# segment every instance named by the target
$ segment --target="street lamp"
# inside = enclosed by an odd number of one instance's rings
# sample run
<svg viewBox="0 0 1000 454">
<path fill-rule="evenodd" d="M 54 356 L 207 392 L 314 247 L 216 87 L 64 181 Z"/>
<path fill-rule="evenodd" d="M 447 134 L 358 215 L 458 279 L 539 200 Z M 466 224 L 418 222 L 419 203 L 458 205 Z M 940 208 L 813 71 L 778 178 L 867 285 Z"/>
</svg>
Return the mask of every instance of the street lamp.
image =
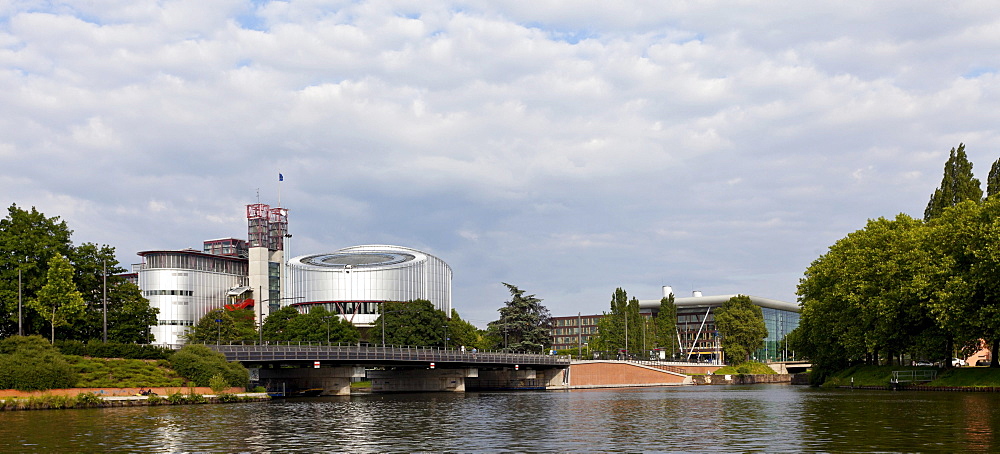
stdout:
<svg viewBox="0 0 1000 454">
<path fill-rule="evenodd" d="M 330 342 L 330 327 L 329 320 L 333 317 L 331 316 L 322 316 L 324 317 L 322 318 L 326 320 L 327 334 L 327 344 L 331 343 Z"/>
</svg>

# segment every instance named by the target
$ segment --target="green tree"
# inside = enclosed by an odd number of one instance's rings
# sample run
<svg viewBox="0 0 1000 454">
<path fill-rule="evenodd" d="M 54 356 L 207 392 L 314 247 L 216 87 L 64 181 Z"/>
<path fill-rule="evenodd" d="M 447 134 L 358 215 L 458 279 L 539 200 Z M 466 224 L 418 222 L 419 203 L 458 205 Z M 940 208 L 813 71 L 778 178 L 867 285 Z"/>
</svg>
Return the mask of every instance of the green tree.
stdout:
<svg viewBox="0 0 1000 454">
<path fill-rule="evenodd" d="M 294 333 L 290 328 L 292 320 L 301 316 L 297 308 L 290 306 L 286 306 L 277 311 L 270 314 L 265 320 L 263 327 L 263 339 L 266 341 L 293 341 Z"/>
<path fill-rule="evenodd" d="M 72 266 L 67 258 L 61 255 L 55 255 L 48 263 L 48 269 L 46 283 L 39 291 L 36 297 L 29 301 L 28 306 L 34 310 L 40 315 L 48 319 L 51 329 L 51 342 L 55 342 L 55 329 L 59 326 L 64 326 L 79 318 L 85 309 L 85 302 L 74 284 L 72 280 L 73 270 Z"/>
<path fill-rule="evenodd" d="M 88 243 L 74 247 L 70 240 L 71 232 L 58 217 L 49 218 L 36 210 L 24 211 L 15 205 L 8 207 L 8 217 L 0 221 L 0 336 L 17 334 L 18 270 L 21 271 L 23 301 L 25 305 L 36 296 L 44 284 L 48 270 L 48 262 L 54 255 L 62 255 L 69 259 L 74 269 L 72 278 L 86 305 L 83 315 L 62 331 L 61 338 L 81 340 L 102 339 L 104 328 L 104 276 L 107 275 L 108 331 L 109 341 L 128 342 L 147 342 L 148 326 L 156 323 L 156 311 L 133 285 L 125 285 L 125 280 L 114 275 L 127 271 L 118 265 L 113 247 Z M 25 333 L 42 333 L 48 317 L 42 317 L 33 311 L 24 311 Z"/>
<path fill-rule="evenodd" d="M 661 298 L 659 309 L 654 321 L 656 336 L 656 347 L 666 352 L 666 357 L 673 358 L 676 354 L 678 349 L 677 340 L 677 315 L 674 294 L 670 293 L 667 297 Z"/>
<path fill-rule="evenodd" d="M 882 356 L 890 362 L 900 353 L 915 353 L 917 345 L 924 343 L 917 338 L 941 334 L 935 329 L 936 323 L 928 313 L 927 306 L 942 264 L 927 251 L 927 231 L 923 222 L 900 213 L 893 221 L 882 218 L 869 221 L 864 229 L 853 232 L 830 247 L 829 251 L 811 264 L 797 288 L 803 307 L 799 335 L 803 348 L 798 352 L 808 355 L 821 369 L 825 366 L 833 370 L 854 362 L 862 361 L 875 364 Z"/>
<path fill-rule="evenodd" d="M 930 199 L 924 213 L 924 220 L 930 220 L 938 216 L 947 208 L 968 200 L 979 201 L 983 196 L 980 181 L 973 176 L 973 166 L 966 156 L 964 144 L 960 144 L 957 149 L 952 147 L 949 158 L 944 167 L 944 175 L 940 187 L 935 190 Z"/>
<path fill-rule="evenodd" d="M 461 319 L 457 310 L 452 307 L 451 317 L 448 322 L 450 339 L 449 344 L 452 347 L 457 347 L 464 346 L 468 349 L 475 348 L 480 349 L 485 348 L 483 336 L 480 329 L 479 329 L 467 321 Z"/>
<path fill-rule="evenodd" d="M 502 350 L 509 351 L 541 353 L 551 348 L 552 342 L 550 331 L 552 325 L 551 316 L 547 308 L 541 304 L 542 300 L 532 295 L 524 295 L 525 291 L 511 284 L 503 283 L 511 293 L 511 300 L 498 310 L 501 318 L 488 324 L 487 331 L 493 339 L 503 339 Z"/>
<path fill-rule="evenodd" d="M 67 330 L 65 338 L 84 341 L 91 340 L 104 340 L 104 324 L 105 292 L 107 296 L 107 326 L 109 342 L 134 343 L 149 343 L 149 327 L 156 324 L 158 309 L 152 307 L 137 286 L 116 275 L 127 271 L 120 266 L 115 258 L 115 249 L 107 245 L 99 246 L 92 243 L 85 243 L 73 248 L 71 260 L 74 264 L 74 280 L 86 303 L 86 310 L 80 321 Z"/>
<path fill-rule="evenodd" d="M 108 299 L 108 341 L 122 343 L 150 343 L 150 327 L 156 324 L 159 310 L 150 306 L 149 300 L 142 296 L 141 291 L 136 285 L 116 277 L 112 286 L 109 276 Z M 92 320 L 100 312 L 96 311 L 89 311 L 88 313 Z M 88 340 L 100 338 L 91 335 Z M 101 320 L 103 324 L 103 314 L 100 313 Z"/>
<path fill-rule="evenodd" d="M 252 310 L 246 309 L 231 311 L 224 309 L 215 309 L 202 316 L 197 324 L 190 329 L 186 336 L 187 341 L 193 343 L 222 343 L 238 341 L 254 341 L 258 339 L 258 334 L 255 327 L 255 315 Z"/>
<path fill-rule="evenodd" d="M 1000 342 L 1000 283 L 995 279 L 1000 270 L 1000 246 L 997 242 L 1000 234 L 1000 199 L 990 198 L 981 203 L 967 202 L 961 203 L 947 210 L 930 223 L 927 248 L 934 253 L 932 260 L 942 268 L 928 303 L 929 309 L 942 330 L 948 334 L 948 343 L 940 354 L 948 359 L 958 350 L 967 354 L 977 349 L 980 339 L 985 339 L 996 352 Z"/>
<path fill-rule="evenodd" d="M 610 304 L 610 312 L 604 312 L 603 316 L 598 322 L 598 333 L 592 342 L 596 349 L 633 355 L 643 350 L 643 326 L 644 320 L 639 311 L 639 301 L 635 298 L 629 299 L 626 291 L 617 287 L 612 296 Z"/>
<path fill-rule="evenodd" d="M 288 329 L 291 341 L 343 343 L 356 343 L 360 337 L 357 328 L 344 318 L 320 306 L 315 306 L 310 308 L 309 312 L 290 319 L 288 323 Z"/>
<path fill-rule="evenodd" d="M 8 208 L 8 216 L 0 221 L 0 312 L 0 336 L 9 336 L 18 333 L 19 270 L 21 275 L 21 293 L 24 304 L 33 299 L 45 284 L 48 269 L 47 264 L 51 258 L 57 255 L 67 256 L 71 254 L 72 246 L 70 239 L 72 232 L 59 217 L 48 218 L 33 207 L 30 211 L 20 209 L 15 203 Z M 31 311 L 24 310 L 25 334 L 34 333 L 42 333 L 49 317 L 42 317 Z"/>
<path fill-rule="evenodd" d="M 440 347 L 445 346 L 445 339 L 448 334 L 447 330 L 448 320 L 445 313 L 437 308 L 428 300 L 418 299 L 410 302 L 388 302 L 383 304 L 383 314 L 373 323 L 373 330 L 380 330 L 384 328 L 386 345 L 394 345 Z"/>
<path fill-rule="evenodd" d="M 763 346 L 763 342 L 768 333 L 764 322 L 761 308 L 753 304 L 751 299 L 744 295 L 737 295 L 724 302 L 721 308 L 715 310 L 715 321 L 716 327 L 721 336 L 722 347 L 726 354 L 731 364 L 739 364 L 750 359 L 752 353 Z"/>
<path fill-rule="evenodd" d="M 986 199 L 992 198 L 998 194 L 1000 194 L 1000 159 L 999 159 L 993 163 L 987 179 L 987 192 Z"/>
</svg>

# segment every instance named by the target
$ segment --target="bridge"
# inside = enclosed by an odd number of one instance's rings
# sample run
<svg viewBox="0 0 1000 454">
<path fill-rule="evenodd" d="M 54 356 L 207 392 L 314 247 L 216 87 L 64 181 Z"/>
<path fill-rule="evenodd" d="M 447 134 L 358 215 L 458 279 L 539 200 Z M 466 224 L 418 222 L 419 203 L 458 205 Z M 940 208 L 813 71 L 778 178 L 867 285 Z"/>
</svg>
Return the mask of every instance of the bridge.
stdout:
<svg viewBox="0 0 1000 454">
<path fill-rule="evenodd" d="M 449 391 L 462 392 L 469 388 L 513 389 L 542 388 L 561 385 L 565 377 L 564 370 L 570 366 L 571 359 L 567 356 L 478 351 L 402 346 L 371 346 L 352 344 L 301 343 L 229 344 L 205 345 L 225 355 L 227 360 L 241 362 L 251 370 L 252 379 L 275 389 L 279 384 L 286 390 L 308 390 L 325 395 L 341 395 L 350 393 L 350 381 L 355 378 L 371 379 L 373 392 L 434 391 Z"/>
</svg>

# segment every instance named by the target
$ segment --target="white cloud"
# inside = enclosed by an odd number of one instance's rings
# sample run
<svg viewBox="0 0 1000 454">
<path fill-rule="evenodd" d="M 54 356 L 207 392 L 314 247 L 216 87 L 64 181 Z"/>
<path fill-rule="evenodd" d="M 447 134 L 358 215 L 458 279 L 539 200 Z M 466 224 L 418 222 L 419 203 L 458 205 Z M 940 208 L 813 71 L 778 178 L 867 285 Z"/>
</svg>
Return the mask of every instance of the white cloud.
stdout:
<svg viewBox="0 0 1000 454">
<path fill-rule="evenodd" d="M 196 246 L 206 238 L 243 235 L 241 205 L 257 199 L 276 202 L 278 168 L 286 175 L 281 201 L 291 208 L 296 252 L 327 251 L 357 243 L 392 242 L 435 250 L 456 269 L 456 307 L 491 318 L 506 295 L 496 282 L 512 281 L 563 310 L 601 311 L 614 288 L 628 282 L 640 298 L 655 298 L 660 285 L 695 286 L 707 293 L 741 292 L 792 300 L 797 276 L 818 252 L 871 217 L 921 212 L 950 148 L 965 141 L 981 180 L 997 156 L 999 15 L 989 3 L 889 2 L 847 6 L 833 2 L 587 2 L 569 8 L 561 2 L 276 2 L 104 1 L 69 6 L 40 2 L 0 2 L 0 118 L 0 191 L 16 203 L 70 219 L 78 241 L 93 241 L 113 229 L 123 261 L 142 248 Z"/>
</svg>

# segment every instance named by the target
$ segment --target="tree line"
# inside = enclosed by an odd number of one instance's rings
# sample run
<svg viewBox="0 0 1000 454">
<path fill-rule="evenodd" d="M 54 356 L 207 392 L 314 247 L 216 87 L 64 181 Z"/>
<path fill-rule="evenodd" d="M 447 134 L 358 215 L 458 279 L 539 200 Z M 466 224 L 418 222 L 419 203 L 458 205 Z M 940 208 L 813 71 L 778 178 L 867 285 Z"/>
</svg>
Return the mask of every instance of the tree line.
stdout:
<svg viewBox="0 0 1000 454">
<path fill-rule="evenodd" d="M 617 357 L 646 359 L 646 354 L 651 351 L 662 351 L 666 359 L 685 360 L 679 341 L 677 322 L 677 310 L 673 293 L 661 298 L 658 310 L 653 317 L 641 316 L 638 298 L 629 298 L 625 290 L 618 288 L 612 294 L 609 312 L 604 312 L 598 323 L 598 333 L 591 341 L 594 349 L 612 353 Z M 753 353 L 763 346 L 767 333 L 761 308 L 753 304 L 748 296 L 738 295 L 724 302 L 722 306 L 714 311 L 716 329 L 720 335 L 722 348 L 729 363 L 738 364 L 748 361 Z"/>
<path fill-rule="evenodd" d="M 893 364 L 910 359 L 942 360 L 950 367 L 952 355 L 969 355 L 986 343 L 993 351 L 991 367 L 997 367 L 997 348 L 1000 341 L 1000 232 L 1000 160 L 994 163 L 989 174 L 985 196 L 966 156 L 964 143 L 951 150 L 940 186 L 932 193 L 921 220 L 902 213 L 891 219 L 882 217 L 868 221 L 865 227 L 839 240 L 807 268 L 796 290 L 803 309 L 799 327 L 790 336 L 790 343 L 799 352 L 812 360 L 817 377 L 853 364 Z"/>
<path fill-rule="evenodd" d="M 115 259 L 115 250 L 112 246 L 89 243 L 74 245 L 71 240 L 72 232 L 60 217 L 47 217 L 33 208 L 29 211 L 12 204 L 8 209 L 7 216 L 0 221 L 0 338 L 22 333 L 26 335 L 39 334 L 51 340 L 56 338 L 83 341 L 104 339 L 104 304 L 106 291 L 107 311 L 107 341 L 124 343 L 149 343 L 149 326 L 156 323 L 157 310 L 151 307 L 137 286 L 116 275 L 127 272 Z M 19 318 L 23 321 L 19 331 Z"/>
<path fill-rule="evenodd" d="M 551 316 L 539 299 L 510 284 L 503 284 L 510 290 L 512 298 L 499 309 L 500 317 L 483 330 L 461 318 L 457 310 L 452 309 L 450 316 L 426 300 L 420 299 L 404 302 L 386 302 L 381 305 L 379 316 L 367 330 L 366 340 L 369 344 L 493 350 L 515 352 L 542 353 L 551 348 L 552 342 L 548 330 L 551 326 Z M 187 341 L 196 343 L 239 342 L 289 342 L 356 343 L 362 339 L 362 332 L 346 319 L 318 304 L 304 313 L 294 307 L 285 307 L 267 317 L 260 332 L 255 322 L 254 311 L 246 309 L 237 310 L 217 309 L 204 315 L 187 335 Z"/>
</svg>

